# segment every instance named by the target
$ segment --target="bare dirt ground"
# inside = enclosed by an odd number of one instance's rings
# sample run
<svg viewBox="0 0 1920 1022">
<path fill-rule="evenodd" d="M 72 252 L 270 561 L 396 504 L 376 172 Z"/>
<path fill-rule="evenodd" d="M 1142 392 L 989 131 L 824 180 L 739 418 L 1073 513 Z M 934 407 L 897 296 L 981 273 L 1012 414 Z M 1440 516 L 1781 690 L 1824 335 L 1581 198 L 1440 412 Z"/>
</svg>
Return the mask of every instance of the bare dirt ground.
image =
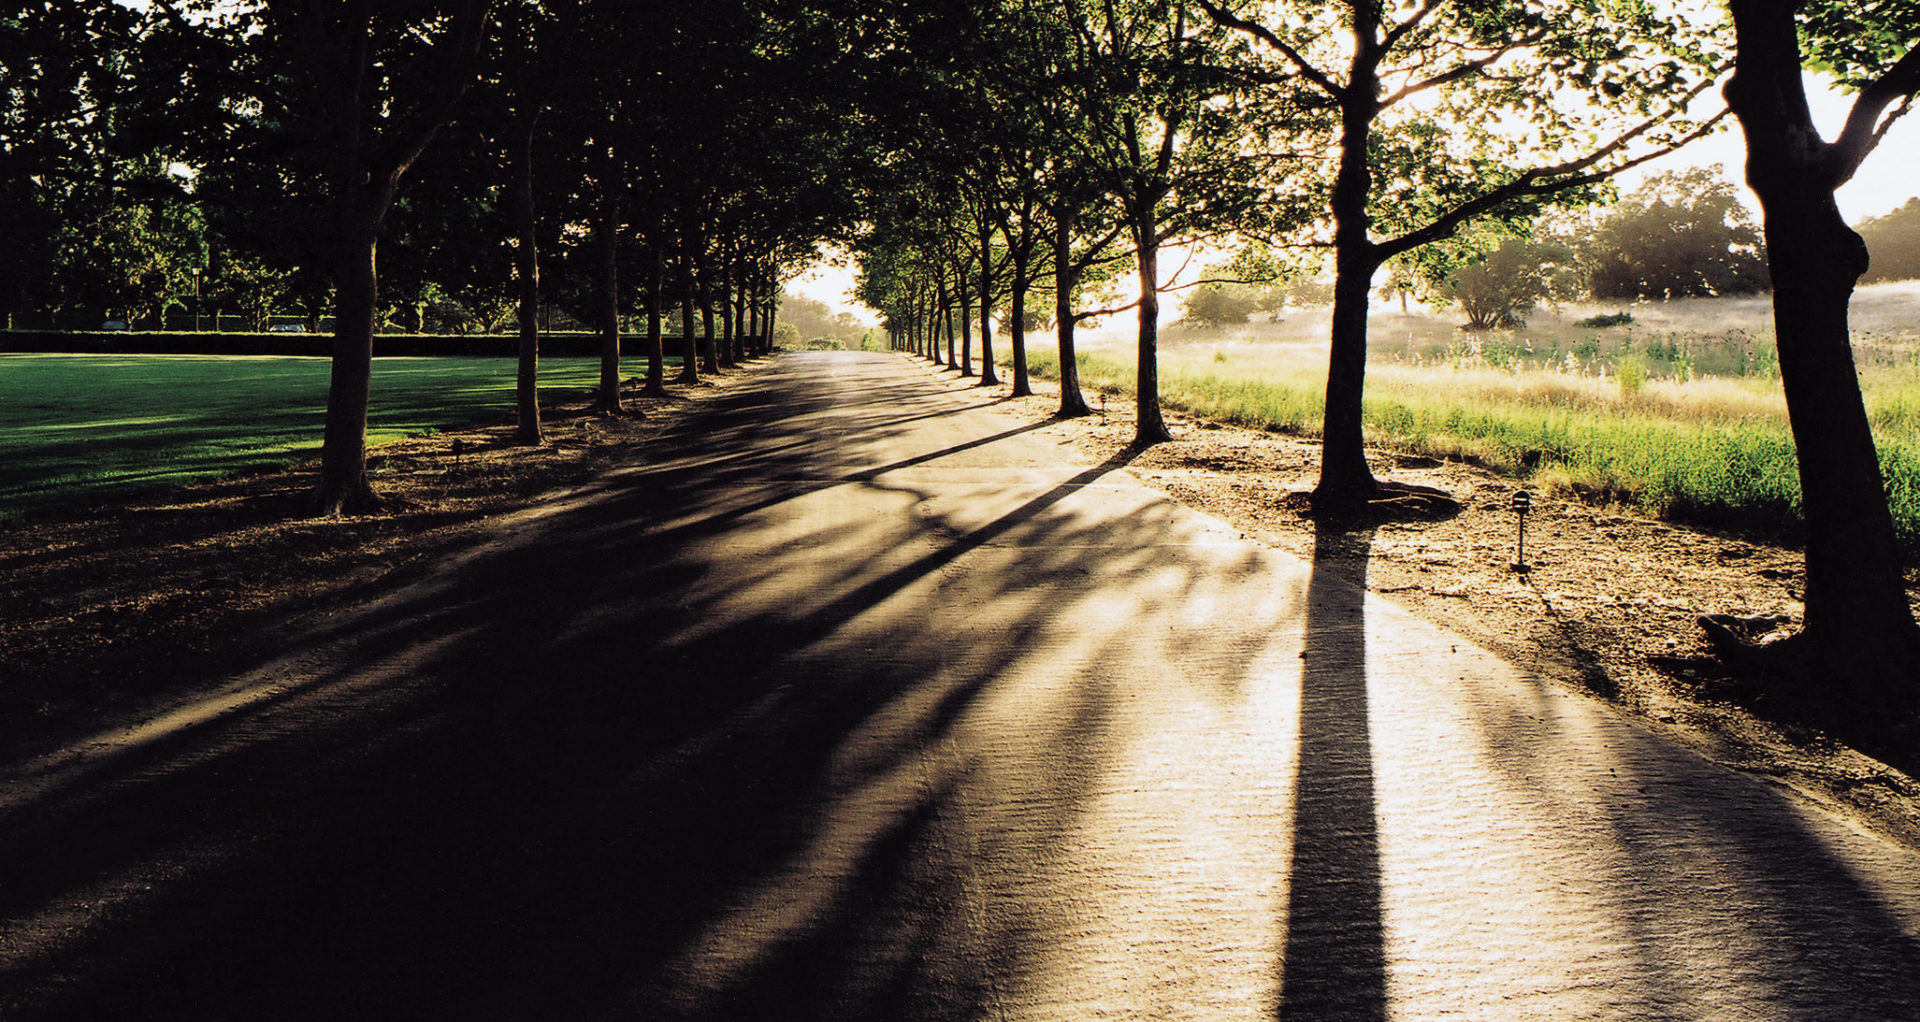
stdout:
<svg viewBox="0 0 1920 1022">
<path fill-rule="evenodd" d="M 102 723 L 139 713 L 226 666 L 271 651 L 286 627 L 398 585 L 438 557 L 485 539 L 488 520 L 590 477 L 671 431 L 708 398 L 772 362 L 762 362 L 656 401 L 632 399 L 637 415 L 615 419 L 587 414 L 585 399 L 547 410 L 550 444 L 537 450 L 512 446 L 510 424 L 412 439 L 377 451 L 376 484 L 394 506 L 378 516 L 319 520 L 296 517 L 312 466 L 218 482 L 135 504 L 19 521 L 0 540 L 0 746 L 30 756 Z M 1920 784 L 1907 774 L 1847 748 L 1802 722 L 1770 719 L 1764 696 L 1710 658 L 1695 617 L 1705 612 L 1798 621 L 1802 566 L 1799 552 L 1768 538 L 1719 535 L 1585 504 L 1536 497 L 1527 532 L 1527 572 L 1514 572 L 1514 482 L 1476 468 L 1380 451 L 1375 471 L 1397 480 L 1441 487 L 1463 502 L 1457 517 L 1380 526 L 1372 544 L 1367 587 L 1537 672 L 1613 702 L 1719 760 L 1813 795 L 1897 840 L 1920 848 Z M 1313 483 L 1317 449 L 1306 440 L 1168 416 L 1177 439 L 1134 456 L 1129 470 L 1181 502 L 1216 515 L 1274 546 L 1309 556 L 1315 538 L 1298 496 Z M 1124 450 L 1133 436 L 1131 404 L 1109 397 L 1105 414 L 1049 424 L 1044 433 L 1105 457 Z M 1008 403 L 1037 422 L 1052 417 L 1058 394 L 1040 382 L 1038 395 Z M 1004 399 L 1005 385 L 978 391 L 982 403 Z"/>
<path fill-rule="evenodd" d="M 1734 536 L 1658 521 L 1622 509 L 1533 495 L 1525 539 L 1526 572 L 1513 570 L 1517 539 L 1512 500 L 1521 483 L 1471 465 L 1375 449 L 1370 457 L 1377 477 L 1441 488 L 1461 501 L 1456 517 L 1381 524 L 1373 536 L 1367 588 L 1533 671 L 1615 703 L 1660 730 L 1731 766 L 1794 787 L 1912 846 L 1920 847 L 1920 785 L 1910 774 L 1843 745 L 1810 724 L 1773 711 L 1764 689 L 1730 671 L 1713 656 L 1697 620 L 1704 613 L 1776 619 L 1779 629 L 1797 629 L 1803 611 L 1804 559 L 1787 537 Z M 1224 425 L 1170 412 L 1165 416 L 1177 439 L 1142 452 L 1128 465 L 1133 474 L 1179 501 L 1232 522 L 1253 537 L 1306 558 L 1312 555 L 1315 531 L 1303 498 L 1318 478 L 1318 443 L 1306 439 Z M 1124 450 L 1134 438 L 1133 404 L 1109 395 L 1103 415 L 1057 422 L 1044 432 L 1104 456 Z M 1057 386 L 1035 380 L 1036 396 L 1019 400 L 1036 419 L 1051 415 L 1058 406 Z M 1910 596 L 1920 613 L 1920 571 L 1908 570 Z"/>
<path fill-rule="evenodd" d="M 318 463 L 219 481 L 132 503 L 29 518 L 0 531 L 0 749 L 30 756 L 107 722 L 125 718 L 223 669 L 275 650 L 276 637 L 290 626 L 397 587 L 441 556 L 484 539 L 488 519 L 519 509 L 540 495 L 582 482 L 671 429 L 729 381 L 723 376 L 660 399 L 641 398 L 636 381 L 628 381 L 625 417 L 591 415 L 587 393 L 543 411 L 547 444 L 536 449 L 514 445 L 511 419 L 483 428 L 417 437 L 374 449 L 369 473 L 390 506 L 382 514 L 330 519 L 304 517 L 301 511 Z"/>
</svg>

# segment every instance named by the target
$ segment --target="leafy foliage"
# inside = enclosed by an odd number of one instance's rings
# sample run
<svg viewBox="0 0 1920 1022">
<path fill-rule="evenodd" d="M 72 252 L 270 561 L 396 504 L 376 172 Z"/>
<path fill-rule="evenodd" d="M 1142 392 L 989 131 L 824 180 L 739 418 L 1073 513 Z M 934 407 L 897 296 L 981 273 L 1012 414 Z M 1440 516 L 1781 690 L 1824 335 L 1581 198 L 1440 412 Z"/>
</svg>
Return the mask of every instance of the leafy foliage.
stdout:
<svg viewBox="0 0 1920 1022">
<path fill-rule="evenodd" d="M 1752 293 L 1767 290 L 1768 276 L 1761 238 L 1734 186 L 1712 167 L 1656 175 L 1602 215 L 1587 234 L 1577 240 L 1588 272 L 1592 296 L 1598 299 L 1692 297 Z"/>
</svg>

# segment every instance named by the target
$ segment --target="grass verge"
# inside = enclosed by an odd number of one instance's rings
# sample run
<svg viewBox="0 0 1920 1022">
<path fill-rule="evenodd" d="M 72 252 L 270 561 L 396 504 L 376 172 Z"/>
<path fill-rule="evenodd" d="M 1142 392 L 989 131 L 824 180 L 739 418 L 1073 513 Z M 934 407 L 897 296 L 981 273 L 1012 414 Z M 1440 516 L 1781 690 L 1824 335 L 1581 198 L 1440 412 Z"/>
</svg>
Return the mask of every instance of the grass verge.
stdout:
<svg viewBox="0 0 1920 1022">
<path fill-rule="evenodd" d="M 90 506 L 212 478 L 280 468 L 316 455 L 324 423 L 330 361 L 323 358 L 253 356 L 141 356 L 22 354 L 0 356 L 0 448 L 9 452 L 0 467 L 0 522 L 31 513 Z M 368 439 L 371 444 L 492 421 L 511 414 L 516 367 L 511 358 L 377 358 L 373 366 Z M 597 359 L 557 358 L 541 361 L 543 402 L 595 386 Z"/>
<path fill-rule="evenodd" d="M 1363 412 L 1370 440 L 1399 450 L 1471 461 L 1533 482 L 1551 491 L 1569 492 L 1676 520 L 1775 529 L 1800 522 L 1800 497 L 1795 450 L 1781 410 L 1743 396 L 1719 380 L 1701 380 L 1697 399 L 1674 387 L 1603 395 L 1606 383 L 1544 372 L 1537 381 L 1522 374 L 1497 373 L 1505 388 L 1469 374 L 1376 367 Z M 1230 365 L 1216 371 L 1174 361 L 1162 365 L 1162 404 L 1220 422 L 1307 436 L 1318 436 L 1322 417 L 1324 377 L 1310 373 L 1244 375 Z M 1877 380 L 1867 388 L 1890 503 L 1900 541 L 1911 550 L 1920 547 L 1920 388 Z M 1095 351 L 1076 358 L 1083 385 L 1092 390 L 1132 396 L 1136 379 L 1134 367 Z M 1030 372 L 1057 380 L 1059 365 L 1052 351 L 1030 353 Z"/>
</svg>

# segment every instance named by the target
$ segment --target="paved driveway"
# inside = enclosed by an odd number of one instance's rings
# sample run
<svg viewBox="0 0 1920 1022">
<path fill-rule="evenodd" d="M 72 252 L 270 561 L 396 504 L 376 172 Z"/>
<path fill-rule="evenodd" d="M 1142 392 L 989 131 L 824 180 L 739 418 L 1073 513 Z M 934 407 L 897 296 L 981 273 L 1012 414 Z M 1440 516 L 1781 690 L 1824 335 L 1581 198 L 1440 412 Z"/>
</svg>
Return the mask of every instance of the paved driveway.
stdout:
<svg viewBox="0 0 1920 1022">
<path fill-rule="evenodd" d="M 1322 534 L 1310 563 L 1261 546 L 1132 482 L 1120 463 L 1088 464 L 897 355 L 793 354 L 600 484 L 499 523 L 498 540 L 455 558 L 426 580 L 290 642 L 288 657 L 217 685 L 175 714 L 0 774 L 0 1018 L 1318 1019 L 1920 1019 L 1920 861 L 1756 779 L 1721 769 L 1364 592 L 1367 533 Z"/>
</svg>

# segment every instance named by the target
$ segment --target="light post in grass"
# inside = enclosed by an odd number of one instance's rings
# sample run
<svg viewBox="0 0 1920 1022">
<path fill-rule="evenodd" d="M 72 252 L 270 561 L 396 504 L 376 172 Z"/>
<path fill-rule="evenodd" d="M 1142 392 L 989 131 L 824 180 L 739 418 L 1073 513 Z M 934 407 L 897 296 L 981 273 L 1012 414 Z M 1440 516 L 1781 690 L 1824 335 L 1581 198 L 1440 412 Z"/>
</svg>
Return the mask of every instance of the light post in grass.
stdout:
<svg viewBox="0 0 1920 1022">
<path fill-rule="evenodd" d="M 193 277 L 194 299 L 195 332 L 200 332 L 202 328 L 201 321 L 201 300 L 200 283 L 202 272 L 202 267 L 194 266 L 190 271 Z"/>
</svg>

